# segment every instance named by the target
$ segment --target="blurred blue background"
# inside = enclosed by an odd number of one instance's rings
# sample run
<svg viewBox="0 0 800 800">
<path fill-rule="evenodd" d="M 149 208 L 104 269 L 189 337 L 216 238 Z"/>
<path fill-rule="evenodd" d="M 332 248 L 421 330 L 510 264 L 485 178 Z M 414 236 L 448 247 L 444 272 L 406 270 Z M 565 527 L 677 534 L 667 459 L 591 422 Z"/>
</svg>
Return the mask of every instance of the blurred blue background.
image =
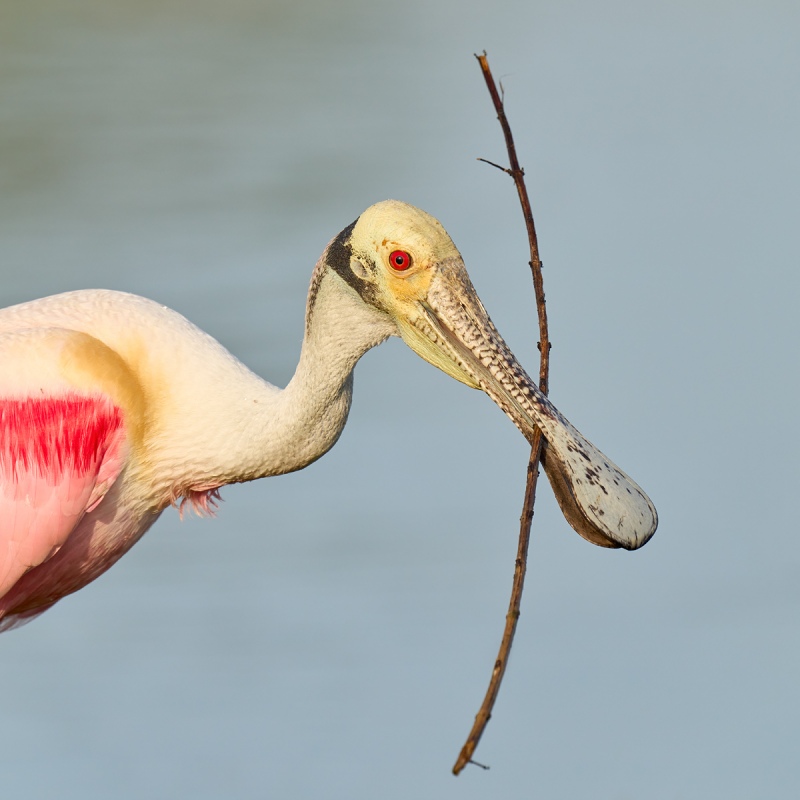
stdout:
<svg viewBox="0 0 800 800">
<path fill-rule="evenodd" d="M 141 293 L 180 310 L 274 384 L 286 384 L 299 354 L 307 280 L 326 242 L 371 203 L 394 196 L 439 216 L 463 253 L 480 295 L 521 361 L 537 371 L 536 334 L 524 231 L 512 183 L 475 157 L 506 161 L 500 130 L 473 53 L 485 49 L 502 84 L 538 222 L 553 340 L 551 396 L 573 422 L 648 490 L 660 511 L 661 528 L 647 548 L 634 554 L 596 549 L 570 531 L 543 481 L 539 494 L 523 613 L 505 684 L 476 758 L 492 767 L 449 774 L 486 686 L 501 632 L 512 574 L 527 452 L 526 442 L 490 401 L 427 366 L 396 340 L 367 355 L 357 371 L 352 419 L 335 450 L 302 473 L 227 489 L 217 520 L 180 520 L 172 511 L 108 574 L 23 629 L 0 636 L 0 770 L 4 798 L 416 798 L 793 798 L 799 795 L 800 545 L 793 497 L 797 492 L 798 201 L 800 197 L 800 6 L 777 0 L 455 2 L 131 0 L 5 1 L 0 7 L 0 299 L 4 305 L 77 287 L 109 287 Z"/>
</svg>

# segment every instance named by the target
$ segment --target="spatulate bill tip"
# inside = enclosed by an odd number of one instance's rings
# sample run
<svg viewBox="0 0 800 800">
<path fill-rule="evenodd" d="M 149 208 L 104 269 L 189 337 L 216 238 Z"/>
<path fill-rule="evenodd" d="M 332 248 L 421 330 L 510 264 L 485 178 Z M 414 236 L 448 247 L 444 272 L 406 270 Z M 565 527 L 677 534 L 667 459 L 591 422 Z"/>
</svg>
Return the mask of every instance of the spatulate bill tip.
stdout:
<svg viewBox="0 0 800 800">
<path fill-rule="evenodd" d="M 579 448 L 571 447 L 561 452 L 550 442 L 543 452 L 542 463 L 562 512 L 568 522 L 579 535 L 598 546 L 636 550 L 646 544 L 656 531 L 658 520 L 656 510 L 647 496 L 636 483 L 620 470 L 584 438 Z"/>
</svg>

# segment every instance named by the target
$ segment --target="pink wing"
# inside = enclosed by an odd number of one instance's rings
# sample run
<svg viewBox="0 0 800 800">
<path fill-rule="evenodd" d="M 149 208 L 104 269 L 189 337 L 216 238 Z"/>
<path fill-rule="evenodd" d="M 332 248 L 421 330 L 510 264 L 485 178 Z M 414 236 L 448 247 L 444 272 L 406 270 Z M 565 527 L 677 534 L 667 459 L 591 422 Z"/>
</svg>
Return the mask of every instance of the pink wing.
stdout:
<svg viewBox="0 0 800 800">
<path fill-rule="evenodd" d="M 67 393 L 56 396 L 36 398 L 0 398 L 0 598 L 4 595 L 26 571 L 46 560 L 58 550 L 84 515 L 98 504 L 119 475 L 123 465 L 125 433 L 121 411 L 104 395 L 89 396 Z"/>
</svg>

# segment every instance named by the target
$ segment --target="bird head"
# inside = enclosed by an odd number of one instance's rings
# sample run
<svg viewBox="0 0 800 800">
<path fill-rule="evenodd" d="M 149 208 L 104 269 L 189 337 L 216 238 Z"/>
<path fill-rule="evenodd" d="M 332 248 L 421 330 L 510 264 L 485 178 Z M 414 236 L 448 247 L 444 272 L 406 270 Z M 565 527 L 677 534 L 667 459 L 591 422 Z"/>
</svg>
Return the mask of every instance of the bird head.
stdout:
<svg viewBox="0 0 800 800">
<path fill-rule="evenodd" d="M 540 428 L 547 443 L 542 462 L 565 518 L 581 536 L 600 546 L 637 549 L 653 535 L 658 521 L 655 508 L 643 490 L 574 428 L 525 373 L 491 321 L 470 280 L 461 255 L 440 222 L 423 211 L 405 203 L 390 200 L 373 205 L 335 238 L 327 250 L 327 263 L 367 304 L 391 320 L 398 334 L 419 356 L 465 385 L 484 391 L 509 417 L 529 441 Z"/>
</svg>

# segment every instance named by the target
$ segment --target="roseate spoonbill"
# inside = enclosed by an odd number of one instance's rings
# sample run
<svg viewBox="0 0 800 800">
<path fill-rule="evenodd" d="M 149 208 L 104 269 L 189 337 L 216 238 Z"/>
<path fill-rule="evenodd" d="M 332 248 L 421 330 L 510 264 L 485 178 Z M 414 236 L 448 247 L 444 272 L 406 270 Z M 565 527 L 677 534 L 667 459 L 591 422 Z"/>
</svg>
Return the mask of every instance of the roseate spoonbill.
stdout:
<svg viewBox="0 0 800 800">
<path fill-rule="evenodd" d="M 424 359 L 466 385 L 484 390 L 529 439 L 538 426 L 548 442 L 543 463 L 565 518 L 580 535 L 597 545 L 636 549 L 653 535 L 658 521 L 654 507 L 642 490 L 589 442 L 558 411 L 523 371 L 491 322 L 473 288 L 459 252 L 437 219 L 398 200 L 373 205 L 328 244 L 313 273 L 307 302 L 305 335 L 298 368 L 283 391 L 253 374 L 218 343 L 174 311 L 141 297 L 113 291 L 75 291 L 0 310 L 0 630 L 23 623 L 96 578 L 122 556 L 172 503 L 209 511 L 222 485 L 300 470 L 330 450 L 342 432 L 350 408 L 355 364 L 366 351 L 396 334 Z"/>
</svg>

